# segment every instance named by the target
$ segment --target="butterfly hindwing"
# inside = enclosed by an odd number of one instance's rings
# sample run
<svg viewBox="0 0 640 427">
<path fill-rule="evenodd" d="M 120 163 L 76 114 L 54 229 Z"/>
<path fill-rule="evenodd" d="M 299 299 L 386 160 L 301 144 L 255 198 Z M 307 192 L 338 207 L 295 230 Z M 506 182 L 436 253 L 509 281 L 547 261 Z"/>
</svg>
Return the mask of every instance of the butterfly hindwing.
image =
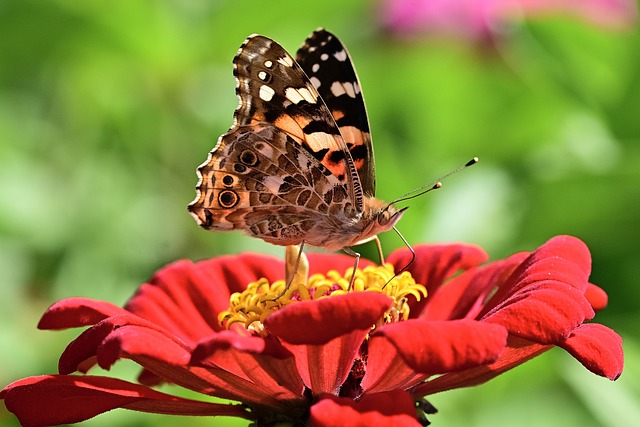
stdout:
<svg viewBox="0 0 640 427">
<path fill-rule="evenodd" d="M 189 209 L 203 228 L 220 231 L 236 229 L 245 230 L 248 234 L 278 245 L 296 244 L 303 240 L 318 221 L 354 209 L 348 196 L 346 186 L 288 134 L 269 124 L 239 125 L 222 136 L 208 159 L 198 170 L 200 178 L 197 188 L 197 198 L 190 204 Z"/>
<path fill-rule="evenodd" d="M 367 113 L 357 74 L 347 50 L 337 37 L 323 29 L 318 29 L 309 36 L 297 53 L 296 59 L 318 92 L 330 111 L 350 152 L 359 176 L 364 193 L 369 196 L 375 196 L 375 173 L 374 158 Z"/>
<path fill-rule="evenodd" d="M 237 94 L 239 98 L 239 105 L 235 112 L 234 126 L 256 123 L 270 123 L 288 134 L 306 149 L 341 181 L 347 185 L 350 195 L 358 209 L 362 208 L 362 192 L 357 172 L 347 146 L 331 113 L 315 88 L 300 66 L 284 48 L 274 41 L 264 36 L 255 35 L 249 37 L 243 44 L 234 59 L 234 71 L 237 81 Z"/>
</svg>

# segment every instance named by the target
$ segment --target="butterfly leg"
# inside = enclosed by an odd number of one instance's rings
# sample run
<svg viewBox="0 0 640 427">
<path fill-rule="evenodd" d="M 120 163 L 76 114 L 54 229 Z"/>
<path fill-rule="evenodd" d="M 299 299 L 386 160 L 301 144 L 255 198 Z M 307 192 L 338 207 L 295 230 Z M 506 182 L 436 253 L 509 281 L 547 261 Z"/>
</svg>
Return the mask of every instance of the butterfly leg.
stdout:
<svg viewBox="0 0 640 427">
<path fill-rule="evenodd" d="M 296 279 L 296 275 L 300 277 L 304 280 L 308 272 L 308 262 L 304 262 L 302 259 L 305 241 L 302 241 L 299 246 L 287 246 L 285 250 L 285 275 L 286 285 L 284 289 L 274 300 L 274 301 L 279 299 L 286 294 Z M 298 254 L 294 257 L 295 251 Z M 296 281 L 299 282 L 300 278 Z"/>
<path fill-rule="evenodd" d="M 349 255 L 355 257 L 355 260 L 353 269 L 351 277 L 348 291 L 350 292 L 353 290 L 355 281 L 356 273 L 361 255 L 348 247 L 346 247 L 342 250 Z"/>
<path fill-rule="evenodd" d="M 415 251 L 412 247 L 404 237 L 394 225 L 393 229 L 398 235 L 409 250 L 411 254 L 411 258 L 409 262 L 403 267 L 393 275 L 393 277 L 381 288 L 384 289 L 386 285 L 394 279 L 403 272 L 407 270 L 412 264 L 415 260 L 416 256 Z"/>
<path fill-rule="evenodd" d="M 384 265 L 385 264 L 385 260 L 381 245 L 381 243 L 377 235 L 375 236 L 373 236 L 373 240 L 375 241 L 379 256 L 380 261 L 380 265 Z"/>
</svg>

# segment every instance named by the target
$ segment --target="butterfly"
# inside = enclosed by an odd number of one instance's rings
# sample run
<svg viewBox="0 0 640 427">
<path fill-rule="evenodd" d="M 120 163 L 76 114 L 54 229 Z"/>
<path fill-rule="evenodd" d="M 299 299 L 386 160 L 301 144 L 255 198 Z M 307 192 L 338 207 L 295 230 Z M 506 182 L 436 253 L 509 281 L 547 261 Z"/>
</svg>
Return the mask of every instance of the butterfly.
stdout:
<svg viewBox="0 0 640 427">
<path fill-rule="evenodd" d="M 235 111 L 232 128 L 220 137 L 206 160 L 198 169 L 197 196 L 187 208 L 201 227 L 214 231 L 242 230 L 248 235 L 276 245 L 308 245 L 332 251 L 341 250 L 360 258 L 350 247 L 374 240 L 378 243 L 377 234 L 392 229 L 406 211 L 375 198 L 375 171 L 373 150 L 367 114 L 358 78 L 349 54 L 337 37 L 323 29 L 318 29 L 307 38 L 294 59 L 284 48 L 272 39 L 259 35 L 248 36 L 232 61 L 239 104 Z"/>
</svg>

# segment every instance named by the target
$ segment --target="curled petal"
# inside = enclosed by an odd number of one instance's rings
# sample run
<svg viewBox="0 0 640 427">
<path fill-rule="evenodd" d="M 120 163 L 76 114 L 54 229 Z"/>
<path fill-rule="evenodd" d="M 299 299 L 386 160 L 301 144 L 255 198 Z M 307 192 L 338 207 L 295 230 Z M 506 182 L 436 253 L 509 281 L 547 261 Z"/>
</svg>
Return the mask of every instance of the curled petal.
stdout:
<svg viewBox="0 0 640 427">
<path fill-rule="evenodd" d="M 250 419 L 250 415 L 239 406 L 215 404 L 176 397 L 155 391 L 143 386 L 112 378 L 87 376 L 51 376 L 30 377 L 14 382 L 0 392 L 0 398 L 4 399 L 8 409 L 18 417 L 23 427 L 36 427 L 75 423 L 86 420 L 100 414 L 116 408 L 122 408 L 145 412 L 179 415 L 219 415 L 240 417 Z"/>
<path fill-rule="evenodd" d="M 565 337 L 576 327 L 586 320 L 591 319 L 594 315 L 592 308 L 581 292 L 571 287 L 562 284 L 546 282 L 529 288 L 510 298 L 490 315 L 486 316 L 483 320 L 505 326 L 512 334 L 543 344 L 554 344 L 559 342 Z"/>
<path fill-rule="evenodd" d="M 409 393 L 399 390 L 395 390 L 383 393 L 366 394 L 357 402 L 348 398 L 342 398 L 331 395 L 323 395 L 320 401 L 311 407 L 310 422 L 312 426 L 331 427 L 352 426 L 361 427 L 380 426 L 385 425 L 403 427 L 420 427 L 421 425 L 416 418 L 416 410 L 413 398 Z"/>
<path fill-rule="evenodd" d="M 92 365 L 91 361 L 95 361 L 99 350 L 109 335 L 127 326 L 137 326 L 158 332 L 157 339 L 151 344 L 147 344 L 159 349 L 164 348 L 163 342 L 171 342 L 175 345 L 180 345 L 180 341 L 156 325 L 125 311 L 126 314 L 111 317 L 100 322 L 85 331 L 77 338 L 69 344 L 61 356 L 59 362 L 59 372 L 66 375 L 75 371 L 85 372 Z M 109 358 L 103 358 L 101 364 L 107 370 L 115 360 L 116 355 L 112 354 Z M 116 334 L 122 336 L 122 330 Z M 130 329 L 123 329 L 127 331 Z"/>
<path fill-rule="evenodd" d="M 624 362 L 624 357 L 622 345 L 622 338 L 611 329 L 599 324 L 584 324 L 573 330 L 570 336 L 565 339 L 561 346 L 577 359 L 588 369 L 595 374 L 606 377 L 612 380 L 617 379 L 622 373 Z"/>
<path fill-rule="evenodd" d="M 549 282 L 562 283 L 575 288 L 582 293 L 586 290 L 591 269 L 591 258 L 588 248 L 581 240 L 571 236 L 555 236 L 530 254 L 514 272 L 512 276 L 497 292 L 488 305 L 495 301 L 502 301 L 506 295 L 513 294 L 530 285 L 542 282 Z"/>
<path fill-rule="evenodd" d="M 542 344 L 556 344 L 566 337 L 572 330 L 583 322 L 592 318 L 595 314 L 584 294 L 589 287 L 588 278 L 591 268 L 591 261 L 588 249 L 584 243 L 578 239 L 570 236 L 558 236 L 551 239 L 529 255 L 504 283 L 498 284 L 499 288 L 494 296 L 487 303 L 484 312 L 480 315 L 482 320 L 501 324 L 509 329 L 512 334 Z"/>
<path fill-rule="evenodd" d="M 153 371 L 153 365 L 183 366 L 188 364 L 191 355 L 189 349 L 172 339 L 165 333 L 154 328 L 135 325 L 127 325 L 116 329 L 105 338 L 98 349 L 97 359 L 100 366 L 107 369 L 119 359 L 125 357 L 134 361 L 141 360 L 147 361 L 140 364 Z"/>
<path fill-rule="evenodd" d="M 501 326 L 469 320 L 443 321 L 432 321 L 417 319 L 405 322 L 388 325 L 373 334 L 369 344 L 369 369 L 361 384 L 364 390 L 381 391 L 399 387 L 407 388 L 418 378 L 423 379 L 432 375 L 462 370 L 490 363 L 496 360 L 505 347 L 507 339 L 507 330 Z M 403 376 L 391 374 L 390 370 L 397 370 L 399 366 L 405 366 L 414 373 L 410 376 L 405 372 Z M 397 383 L 403 379 L 411 379 L 405 383 Z M 397 359 L 401 360 L 401 365 Z"/>
<path fill-rule="evenodd" d="M 64 329 L 69 328 L 86 326 L 95 324 L 109 317 L 124 314 L 128 314 L 128 312 L 122 308 L 110 303 L 102 301 L 79 297 L 75 297 L 62 300 L 55 303 L 48 308 L 41 319 L 38 325 L 38 329 L 49 330 Z"/>
<path fill-rule="evenodd" d="M 608 296 L 604 290 L 597 286 L 593 284 L 589 283 L 586 291 L 585 292 L 585 296 L 591 305 L 594 311 L 598 312 L 602 310 L 607 307 L 608 301 Z"/>
</svg>

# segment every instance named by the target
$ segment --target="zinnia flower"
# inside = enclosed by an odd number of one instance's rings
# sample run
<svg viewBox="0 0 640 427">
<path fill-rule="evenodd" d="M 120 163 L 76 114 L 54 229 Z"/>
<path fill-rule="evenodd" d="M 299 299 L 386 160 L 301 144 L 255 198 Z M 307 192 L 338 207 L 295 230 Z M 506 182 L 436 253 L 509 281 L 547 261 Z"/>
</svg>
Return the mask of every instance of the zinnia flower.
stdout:
<svg viewBox="0 0 640 427">
<path fill-rule="evenodd" d="M 407 34 L 423 33 L 457 35 L 472 41 L 484 42 L 492 39 L 504 32 L 509 23 L 527 17 L 558 14 L 570 15 L 599 26 L 616 29 L 629 27 L 637 22 L 637 4 L 635 0 L 455 0 L 385 0 L 381 5 L 380 18 L 383 26 L 394 33 Z"/>
<path fill-rule="evenodd" d="M 394 252 L 383 267 L 362 260 L 363 269 L 357 271 L 353 290 L 349 289 L 354 259 L 343 255 L 310 254 L 308 268 L 302 258 L 295 276 L 289 267 L 288 282 L 282 281 L 286 263 L 273 257 L 251 254 L 228 256 L 197 262 L 179 261 L 163 268 L 147 283 L 143 284 L 124 308 L 92 299 L 72 298 L 58 302 L 47 310 L 38 327 L 45 329 L 91 326 L 68 345 L 59 360 L 59 374 L 26 378 L 10 384 L 0 394 L 9 410 L 16 414 L 23 426 L 41 426 L 78 422 L 115 408 L 178 415 L 226 415 L 257 421 L 261 425 L 373 425 L 418 426 L 427 424 L 426 415 L 435 410 L 424 397 L 441 391 L 480 384 L 555 346 L 564 348 L 593 373 L 615 380 L 622 372 L 623 358 L 620 336 L 603 325 L 585 322 L 606 305 L 606 293 L 588 282 L 591 258 L 587 247 L 575 237 L 558 236 L 531 253 L 522 253 L 482 266 L 488 256 L 478 247 L 460 244 L 417 246 L 415 263 L 405 272 L 394 276 L 411 259 L 408 249 Z M 131 359 L 143 368 L 137 384 L 103 376 L 71 375 L 75 371 L 83 373 L 96 364 L 107 370 L 120 358 Z M 169 382 L 202 394 L 202 401 L 167 395 L 150 387 Z M 239 404 L 213 403 L 209 396 L 233 400 Z"/>
</svg>

